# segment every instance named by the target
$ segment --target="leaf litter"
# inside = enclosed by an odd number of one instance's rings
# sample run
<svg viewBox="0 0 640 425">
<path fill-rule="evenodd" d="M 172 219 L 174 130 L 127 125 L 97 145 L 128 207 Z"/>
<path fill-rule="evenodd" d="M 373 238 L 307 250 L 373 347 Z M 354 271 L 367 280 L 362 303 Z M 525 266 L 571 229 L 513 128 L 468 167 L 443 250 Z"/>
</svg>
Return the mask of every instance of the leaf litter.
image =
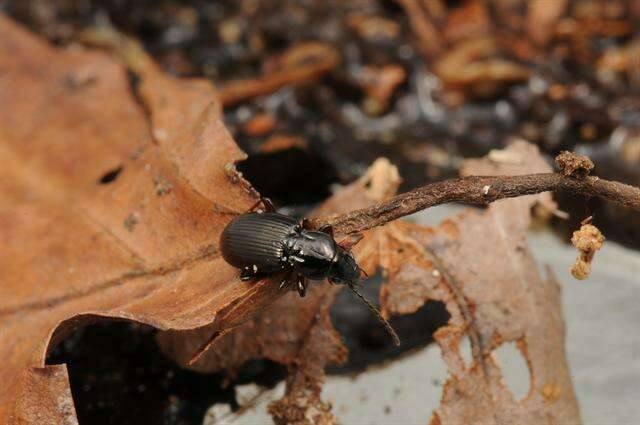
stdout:
<svg viewBox="0 0 640 425">
<path fill-rule="evenodd" d="M 451 375 L 446 384 L 441 405 L 432 418 L 432 423 L 502 423 L 513 419 L 521 424 L 548 418 L 557 423 L 578 423 L 579 414 L 564 352 L 564 325 L 562 320 L 558 285 L 550 270 L 546 279 L 541 276 L 523 238 L 535 206 L 540 204 L 550 211 L 556 209 L 549 193 L 495 202 L 483 212 L 471 210 L 431 228 L 399 220 L 366 232 L 353 250 L 359 262 L 370 274 L 381 268 L 386 281 L 380 295 L 383 312 L 388 316 L 413 313 L 429 300 L 443 301 L 452 317 L 449 323 L 434 334 Z M 285 398 L 271 404 L 270 411 L 277 423 L 332 423 L 319 397 L 324 375 L 324 364 L 344 359 L 344 351 L 338 339 L 327 337 L 334 334 L 331 323 L 325 320 L 326 306 L 316 300 L 324 294 L 333 300 L 337 287 L 316 284 L 312 290 L 313 308 L 290 294 L 268 307 L 252 321 L 220 339 L 195 367 L 208 372 L 237 368 L 252 356 L 265 357 L 288 365 L 290 373 Z M 321 217 L 360 208 L 393 195 L 401 182 L 397 171 L 386 159 L 377 160 L 359 181 L 340 189 L 314 212 Z M 518 158 L 518 161 L 470 160 L 463 166 L 465 174 L 512 174 L 549 171 L 549 167 L 535 147 L 522 141 L 517 141 L 504 151 L 494 153 L 493 157 Z M 492 355 L 495 348 L 512 341 L 517 344 L 528 366 L 532 384 L 527 396 L 521 401 L 514 400 Z M 160 336 L 161 345 L 175 360 L 184 362 L 208 334 L 202 330 L 192 332 L 169 332 Z M 474 360 L 467 366 L 459 349 L 463 336 L 469 336 Z M 314 346 L 310 341 L 323 337 L 323 344 Z M 309 319 L 315 311 L 320 322 Z M 309 363 L 307 355 L 314 356 L 314 362 Z M 302 339 L 302 349 L 294 343 Z M 328 350 L 339 355 L 326 356 Z"/>
<path fill-rule="evenodd" d="M 233 168 L 233 163 L 245 157 L 219 121 L 220 103 L 212 86 L 201 80 L 180 80 L 165 76 L 145 55 L 125 57 L 128 69 L 108 54 L 75 46 L 57 50 L 0 15 L 0 27 L 5 35 L 0 42 L 0 96 L 5 107 L 0 110 L 0 155 L 5 165 L 0 172 L 2 269 L 0 346 L 6 362 L 0 376 L 8 384 L 0 390 L 0 419 L 5 422 L 76 422 L 65 364 L 45 366 L 46 351 L 77 327 L 108 318 L 132 320 L 160 329 L 159 344 L 170 356 L 183 363 L 207 334 L 238 328 L 220 337 L 194 368 L 203 371 L 232 370 L 250 358 L 267 357 L 289 366 L 285 397 L 269 407 L 276 423 L 335 423 L 328 404 L 319 399 L 326 364 L 345 360 L 346 352 L 328 317 L 328 309 L 340 287 L 316 284 L 303 302 L 291 292 L 280 298 L 275 279 L 246 284 L 217 254 L 218 235 L 233 214 L 246 210 L 258 196 Z M 428 300 L 443 300 L 452 316 L 449 324 L 435 333 L 451 376 L 444 387 L 442 403 L 433 416 L 432 423 L 502 422 L 506 420 L 576 422 L 580 420 L 564 354 L 564 327 L 561 316 L 558 285 L 549 271 L 546 281 L 540 275 L 523 239 L 535 203 L 551 204 L 549 194 L 498 201 L 482 212 L 469 211 L 432 229 L 401 221 L 365 232 L 354 253 L 368 272 L 382 267 L 387 280 L 380 296 L 385 315 L 408 314 Z M 392 166 L 379 161 L 366 176 L 338 192 L 315 212 L 319 215 L 334 214 L 365 206 L 394 194 L 400 181 Z M 531 391 L 521 402 L 514 401 L 490 352 L 507 341 L 516 341 L 531 370 Z M 549 169 L 534 148 L 520 142 L 509 149 L 524 156 L 523 165 L 496 163 L 487 159 L 467 162 L 466 173 L 483 174 L 522 173 Z M 463 334 L 470 338 L 474 361 L 465 366 L 458 348 Z M 127 70 L 138 79 L 133 88 Z"/>
<path fill-rule="evenodd" d="M 525 232 L 531 222 L 533 208 L 541 204 L 548 212 L 557 208 L 549 193 L 496 201 L 483 211 L 470 210 L 447 220 L 435 227 L 426 227 L 403 221 L 397 221 L 368 231 L 355 249 L 358 260 L 369 273 L 381 267 L 386 280 L 380 295 L 383 311 L 388 316 L 413 313 L 428 300 L 443 301 L 451 316 L 448 325 L 435 332 L 434 336 L 441 349 L 450 376 L 444 386 L 441 404 L 434 414 L 430 422 L 459 424 L 472 423 L 579 423 L 579 413 L 564 352 L 564 324 L 562 319 L 559 287 L 551 270 L 547 270 L 547 278 L 542 277 L 525 241 Z M 462 175 L 492 175 L 546 172 L 551 169 L 535 146 L 516 140 L 497 157 L 518 158 L 518 161 L 498 161 L 488 158 L 464 161 Z M 517 402 L 504 382 L 504 377 L 491 352 L 507 342 L 516 342 L 529 368 L 531 386 L 525 398 Z M 465 364 L 460 347 L 463 336 L 469 337 L 472 353 L 472 364 Z"/>
<path fill-rule="evenodd" d="M 141 64 L 139 92 L 143 105 L 133 96 L 126 69 L 108 54 L 75 46 L 64 49 L 54 48 L 0 15 L 0 70 L 0 97 L 4 106 L 0 110 L 0 188 L 1 298 L 0 350 L 5 363 L 0 372 L 4 384 L 0 389 L 0 423 L 59 423 L 76 420 L 64 365 L 44 366 L 48 350 L 76 328 L 107 317 L 132 320 L 161 329 L 192 329 L 221 319 L 232 324 L 243 319 L 244 315 L 278 295 L 276 286 L 265 280 L 254 284 L 239 282 L 236 271 L 217 255 L 218 234 L 234 213 L 245 211 L 258 197 L 232 166 L 246 155 L 234 144 L 219 119 L 219 105 L 212 86 L 201 80 L 177 80 L 160 73 L 149 61 Z M 109 183 L 99 184 L 104 175 L 122 167 Z M 172 188 L 160 196 L 154 180 Z"/>
</svg>

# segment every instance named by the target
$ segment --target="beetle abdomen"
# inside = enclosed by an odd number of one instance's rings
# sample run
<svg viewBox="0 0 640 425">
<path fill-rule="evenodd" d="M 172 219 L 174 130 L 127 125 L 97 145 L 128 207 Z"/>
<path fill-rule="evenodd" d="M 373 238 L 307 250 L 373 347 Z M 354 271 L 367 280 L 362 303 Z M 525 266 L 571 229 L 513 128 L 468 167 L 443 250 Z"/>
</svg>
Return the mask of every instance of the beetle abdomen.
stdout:
<svg viewBox="0 0 640 425">
<path fill-rule="evenodd" d="M 296 231 L 298 223 L 295 219 L 278 213 L 249 213 L 234 218 L 227 226 L 221 234 L 220 245 L 222 255 L 229 264 L 239 268 L 256 265 L 260 272 L 272 272 L 280 269 L 286 238 Z"/>
</svg>

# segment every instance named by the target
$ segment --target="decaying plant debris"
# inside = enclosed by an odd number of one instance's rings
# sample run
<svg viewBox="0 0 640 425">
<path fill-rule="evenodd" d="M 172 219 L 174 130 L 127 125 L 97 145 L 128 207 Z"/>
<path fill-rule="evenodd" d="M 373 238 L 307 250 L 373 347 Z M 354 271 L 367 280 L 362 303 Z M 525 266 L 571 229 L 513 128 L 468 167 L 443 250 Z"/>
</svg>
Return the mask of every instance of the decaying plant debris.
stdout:
<svg viewBox="0 0 640 425">
<path fill-rule="evenodd" d="M 326 313 L 339 287 L 315 285 L 306 301 L 278 289 L 278 279 L 241 283 L 236 272 L 217 255 L 218 235 L 231 216 L 247 209 L 259 196 L 233 167 L 244 156 L 220 121 L 221 99 L 207 81 L 169 78 L 147 58 L 128 68 L 108 53 L 78 47 L 54 48 L 0 14 L 0 98 L 4 99 L 0 114 L 0 230 L 2 285 L 0 289 L 0 350 L 5 362 L 0 372 L 0 421 L 10 423 L 74 423 L 75 414 L 65 365 L 44 365 L 47 352 L 77 327 L 108 318 L 137 321 L 164 331 L 159 337 L 161 346 L 179 362 L 187 359 L 184 349 L 194 348 L 214 331 L 221 335 L 196 368 L 204 371 L 235 368 L 252 357 L 268 357 L 288 365 L 286 396 L 269 409 L 277 423 L 332 423 L 336 420 L 320 396 L 325 364 L 344 360 L 346 353 Z M 391 199 L 398 186 L 397 172 L 384 162 L 351 186 L 341 190 L 316 211 L 318 223 L 332 223 L 343 236 L 370 229 L 355 249 L 361 263 L 370 270 L 384 269 L 387 281 L 380 297 L 386 314 L 408 314 L 430 299 L 444 301 L 452 320 L 435 334 L 451 375 L 444 389 L 442 403 L 432 418 L 432 423 L 464 423 L 482 416 L 489 423 L 504 423 L 508 417 L 525 422 L 578 422 L 579 416 L 563 351 L 564 333 L 557 286 L 550 271 L 545 281 L 539 274 L 523 240 L 533 203 L 553 208 L 547 190 L 560 189 L 600 196 L 639 210 L 638 189 L 588 176 L 579 178 L 551 173 L 532 146 L 519 142 L 508 152 L 525 158 L 521 164 L 497 164 L 487 159 L 468 163 L 464 173 L 494 177 L 468 177 L 428 186 Z M 500 372 L 490 353 L 508 340 L 517 342 L 530 368 L 532 386 L 524 400 L 517 402 L 501 382 Z M 519 197 L 493 203 L 483 212 L 471 211 L 431 229 L 402 222 L 372 228 L 432 204 L 459 200 L 483 205 L 504 197 Z M 462 335 L 470 338 L 473 354 L 472 364 L 463 363 L 458 347 Z M 443 191 L 448 196 L 432 200 L 427 194 Z"/>
<path fill-rule="evenodd" d="M 1 195 L 2 283 L 0 290 L 2 323 L 1 348 L 5 363 L 0 372 L 4 384 L 0 389 L 0 422 L 57 423 L 73 420 L 74 410 L 64 365 L 43 367 L 47 350 L 77 326 L 107 317 L 139 321 L 161 329 L 188 329 L 211 323 L 215 317 L 233 323 L 276 292 L 267 283 L 226 285 L 237 280 L 236 272 L 215 254 L 218 235 L 231 213 L 247 209 L 257 196 L 233 169 L 232 163 L 244 157 L 219 121 L 214 93 L 209 84 L 201 81 L 177 81 L 149 67 L 138 87 L 139 103 L 129 84 L 125 69 L 104 53 L 76 48 L 57 50 L 0 15 L 0 58 L 3 75 L 0 90 L 4 105 L 0 110 Z M 238 297 L 250 293 L 267 295 L 247 306 Z M 158 191 L 158 180 L 171 189 Z"/>
<path fill-rule="evenodd" d="M 591 224 L 585 222 L 579 230 L 575 231 L 571 239 L 572 244 L 578 249 L 579 253 L 577 258 L 571 269 L 572 275 L 579 280 L 583 280 L 589 277 L 592 268 L 592 264 L 594 257 L 596 251 L 601 249 L 604 243 L 604 237 L 598 228 Z"/>
</svg>

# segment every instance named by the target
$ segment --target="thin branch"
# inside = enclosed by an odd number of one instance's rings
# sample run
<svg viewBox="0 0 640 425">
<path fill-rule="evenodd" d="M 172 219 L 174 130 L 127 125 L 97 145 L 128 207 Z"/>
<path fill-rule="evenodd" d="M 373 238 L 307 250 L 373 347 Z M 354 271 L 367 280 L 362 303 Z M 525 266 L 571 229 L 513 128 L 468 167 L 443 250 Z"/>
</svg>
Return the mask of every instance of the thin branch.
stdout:
<svg viewBox="0 0 640 425">
<path fill-rule="evenodd" d="M 572 193 L 593 196 L 640 211 L 640 188 L 591 176 L 581 178 L 563 175 L 558 173 L 537 174 L 506 176 L 472 176 L 441 181 L 426 185 L 365 208 L 337 216 L 314 219 L 311 224 L 318 228 L 329 225 L 333 227 L 335 233 L 344 235 L 363 231 L 430 207 L 446 203 L 455 202 L 483 206 L 500 199 L 560 190 Z"/>
</svg>

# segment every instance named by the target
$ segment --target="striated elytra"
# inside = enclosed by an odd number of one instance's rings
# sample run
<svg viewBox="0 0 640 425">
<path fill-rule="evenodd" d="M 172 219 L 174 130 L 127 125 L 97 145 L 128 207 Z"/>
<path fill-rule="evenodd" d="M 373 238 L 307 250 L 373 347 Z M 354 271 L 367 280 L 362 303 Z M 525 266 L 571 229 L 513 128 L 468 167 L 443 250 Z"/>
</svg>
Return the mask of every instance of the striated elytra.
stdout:
<svg viewBox="0 0 640 425">
<path fill-rule="evenodd" d="M 361 271 L 351 253 L 337 244 L 330 233 L 305 229 L 304 224 L 288 216 L 272 212 L 250 212 L 236 217 L 225 227 L 220 239 L 220 247 L 223 258 L 230 264 L 241 269 L 241 279 L 248 280 L 279 272 L 286 272 L 283 284 L 294 283 L 301 297 L 305 295 L 309 279 L 320 280 L 327 278 L 333 283 L 357 282 L 360 277 Z M 272 209 L 271 204 L 267 202 L 267 209 Z"/>
</svg>

